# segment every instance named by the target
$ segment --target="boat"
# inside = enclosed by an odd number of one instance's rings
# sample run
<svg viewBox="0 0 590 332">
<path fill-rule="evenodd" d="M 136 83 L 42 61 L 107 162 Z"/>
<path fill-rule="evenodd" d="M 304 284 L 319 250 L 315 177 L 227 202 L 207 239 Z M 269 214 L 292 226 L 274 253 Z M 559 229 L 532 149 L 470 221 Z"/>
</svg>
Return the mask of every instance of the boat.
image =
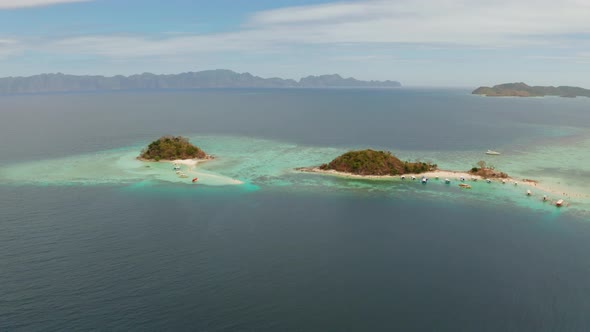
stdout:
<svg viewBox="0 0 590 332">
<path fill-rule="evenodd" d="M 413 180 L 416 180 L 416 177 L 415 176 L 411 176 L 412 181 Z"/>
<path fill-rule="evenodd" d="M 463 189 L 470 189 L 472 188 L 471 185 L 463 183 L 462 183 L 458 185 L 460 186 L 458 187 L 461 187 Z"/>
<path fill-rule="evenodd" d="M 487 150 L 486 154 L 489 155 L 500 155 L 500 153 L 496 151 L 491 150 Z"/>
<path fill-rule="evenodd" d="M 192 183 L 194 183 L 198 181 L 198 178 L 196 177 L 192 179 Z"/>
<path fill-rule="evenodd" d="M 465 181 L 465 178 L 464 177 L 460 177 L 460 181 Z"/>
<path fill-rule="evenodd" d="M 428 182 L 428 179 L 424 177 L 421 179 L 421 181 L 424 185 L 425 184 Z"/>
<path fill-rule="evenodd" d="M 502 184 L 506 184 L 506 180 L 503 179 L 502 182 Z"/>
<path fill-rule="evenodd" d="M 486 179 L 486 181 L 488 184 L 492 182 L 490 179 Z"/>
<path fill-rule="evenodd" d="M 451 181 L 447 178 L 446 177 L 445 182 L 446 184 L 450 184 Z"/>
<path fill-rule="evenodd" d="M 406 179 L 405 175 L 403 175 L 399 178 L 401 178 L 401 180 L 405 180 Z"/>
<path fill-rule="evenodd" d="M 531 190 L 527 190 L 526 195 L 528 196 L 532 196 L 532 194 Z"/>
<path fill-rule="evenodd" d="M 514 184 L 516 187 L 518 184 L 518 182 L 515 181 Z"/>
<path fill-rule="evenodd" d="M 559 200 L 555 203 L 557 207 L 559 207 L 563 206 L 564 202 L 564 201 L 565 200 L 561 199 Z"/>
<path fill-rule="evenodd" d="M 543 199 L 544 202 L 548 200 L 548 198 L 546 194 L 545 196 L 544 194 Z"/>
</svg>

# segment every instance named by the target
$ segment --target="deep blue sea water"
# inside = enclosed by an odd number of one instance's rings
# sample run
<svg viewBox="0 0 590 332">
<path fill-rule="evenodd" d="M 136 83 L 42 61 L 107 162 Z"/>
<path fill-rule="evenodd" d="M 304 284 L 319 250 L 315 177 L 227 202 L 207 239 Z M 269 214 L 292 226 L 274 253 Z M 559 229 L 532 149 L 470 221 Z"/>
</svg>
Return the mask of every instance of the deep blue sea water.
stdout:
<svg viewBox="0 0 590 332">
<path fill-rule="evenodd" d="M 557 210 L 550 212 L 502 201 L 450 199 L 412 189 L 388 193 L 383 186 L 333 179 L 311 185 L 313 177 L 282 183 L 254 173 L 248 186 L 192 187 L 176 183 L 43 184 L 0 184 L 0 330 L 96 330 L 299 331 L 585 331 L 590 329 L 590 222 L 583 216 Z M 462 90 L 401 89 L 397 90 L 220 90 L 17 96 L 0 98 L 0 166 L 48 160 L 133 146 L 164 134 L 256 138 L 304 147 L 341 148 L 368 147 L 395 149 L 411 155 L 431 151 L 454 155 L 496 147 L 527 149 L 558 140 L 564 146 L 585 138 L 590 129 L 589 99 L 492 99 L 475 97 Z"/>
</svg>

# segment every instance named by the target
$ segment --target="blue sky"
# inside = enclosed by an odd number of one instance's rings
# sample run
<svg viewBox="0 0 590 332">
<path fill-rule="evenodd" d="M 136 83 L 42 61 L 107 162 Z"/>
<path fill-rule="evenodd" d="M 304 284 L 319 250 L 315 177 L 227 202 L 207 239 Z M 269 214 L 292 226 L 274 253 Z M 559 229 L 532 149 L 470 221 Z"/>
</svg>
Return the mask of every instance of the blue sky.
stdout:
<svg viewBox="0 0 590 332">
<path fill-rule="evenodd" d="M 277 76 L 296 79 L 311 74 L 337 73 L 362 79 L 398 80 L 406 85 L 423 86 L 474 86 L 519 81 L 536 84 L 573 85 L 590 87 L 590 0 L 499 0 L 491 1 L 469 0 L 359 0 L 341 1 L 319 0 L 226 0 L 206 1 L 192 0 L 0 0 L 0 76 L 23 76 L 51 72 L 112 75 L 147 72 L 168 73 L 224 68 L 266 77 Z"/>
</svg>

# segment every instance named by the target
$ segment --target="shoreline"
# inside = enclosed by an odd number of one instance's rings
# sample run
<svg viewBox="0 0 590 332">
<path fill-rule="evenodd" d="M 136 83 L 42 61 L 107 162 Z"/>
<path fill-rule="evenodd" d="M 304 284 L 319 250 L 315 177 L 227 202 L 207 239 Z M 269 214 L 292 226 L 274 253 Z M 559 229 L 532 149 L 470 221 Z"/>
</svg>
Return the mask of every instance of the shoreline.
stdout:
<svg viewBox="0 0 590 332">
<path fill-rule="evenodd" d="M 465 179 L 465 183 L 475 181 L 487 180 L 481 176 L 471 174 L 465 171 L 438 170 L 421 173 L 412 173 L 396 175 L 362 175 L 344 172 L 340 172 L 333 170 L 323 170 L 318 167 L 301 167 L 294 170 L 298 172 L 324 175 L 352 179 L 357 179 L 389 181 L 403 181 L 401 177 L 403 176 L 410 179 L 413 175 L 418 182 L 422 177 L 431 178 L 438 178 L 443 181 L 447 178 L 452 181 L 458 181 L 463 184 L 460 180 L 461 176 Z M 502 180 L 506 180 L 506 184 L 517 185 L 522 185 L 528 188 L 535 188 L 547 194 L 551 194 L 557 196 L 553 198 L 549 197 L 550 200 L 566 199 L 570 200 L 573 198 L 588 199 L 590 195 L 585 195 L 581 193 L 571 192 L 567 193 L 562 190 L 541 185 L 538 181 L 525 178 L 520 180 L 510 177 L 505 178 L 489 178 L 488 180 L 502 184 Z"/>
</svg>

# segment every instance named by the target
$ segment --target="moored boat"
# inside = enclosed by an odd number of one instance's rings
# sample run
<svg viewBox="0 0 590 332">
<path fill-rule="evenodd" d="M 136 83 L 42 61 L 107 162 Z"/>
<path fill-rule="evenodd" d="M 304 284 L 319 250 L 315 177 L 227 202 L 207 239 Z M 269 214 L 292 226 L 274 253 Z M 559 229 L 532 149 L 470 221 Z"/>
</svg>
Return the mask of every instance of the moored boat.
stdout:
<svg viewBox="0 0 590 332">
<path fill-rule="evenodd" d="M 564 201 L 563 199 L 559 199 L 555 204 L 558 208 L 559 207 L 563 206 L 564 202 Z"/>
<path fill-rule="evenodd" d="M 471 185 L 463 183 L 460 183 L 459 186 L 460 187 L 463 189 L 470 189 L 472 188 Z"/>
<path fill-rule="evenodd" d="M 491 150 L 487 150 L 486 154 L 489 155 L 500 155 L 500 153 L 496 151 Z"/>
<path fill-rule="evenodd" d="M 532 194 L 531 190 L 527 190 L 526 195 L 528 196 L 532 196 Z"/>
</svg>

